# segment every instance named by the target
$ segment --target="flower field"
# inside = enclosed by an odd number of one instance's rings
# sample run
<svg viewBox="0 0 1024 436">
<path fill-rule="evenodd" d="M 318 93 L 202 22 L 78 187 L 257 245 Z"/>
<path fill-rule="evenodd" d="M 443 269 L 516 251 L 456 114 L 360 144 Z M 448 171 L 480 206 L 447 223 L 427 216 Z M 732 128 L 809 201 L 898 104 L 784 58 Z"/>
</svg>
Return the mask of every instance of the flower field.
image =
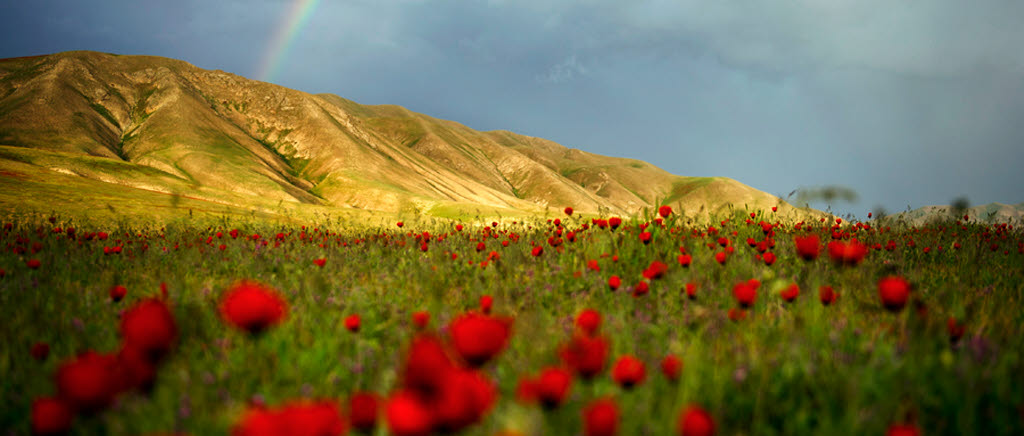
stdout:
<svg viewBox="0 0 1024 436">
<path fill-rule="evenodd" d="M 213 222 L 156 226 L 143 223 L 95 224 L 57 217 L 0 220 L 0 428 L 15 434 L 443 435 L 855 435 L 1024 434 L 1024 234 L 1013 225 L 981 222 L 969 216 L 917 227 L 894 221 L 784 218 L 767 209 L 697 221 L 667 207 L 642 218 L 584 217 L 568 208 L 556 218 L 461 222 L 424 218 L 375 226 L 333 222 L 297 224 Z"/>
</svg>

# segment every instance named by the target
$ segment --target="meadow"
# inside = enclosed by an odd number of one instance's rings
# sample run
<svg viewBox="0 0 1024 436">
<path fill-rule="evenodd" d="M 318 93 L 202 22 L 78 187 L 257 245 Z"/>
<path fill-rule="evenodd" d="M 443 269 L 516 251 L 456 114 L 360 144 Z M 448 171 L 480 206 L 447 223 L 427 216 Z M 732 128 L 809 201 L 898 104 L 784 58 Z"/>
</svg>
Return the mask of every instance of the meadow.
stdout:
<svg viewBox="0 0 1024 436">
<path fill-rule="evenodd" d="M 916 227 L 896 221 L 797 220 L 772 213 L 743 211 L 701 220 L 664 208 L 630 220 L 564 213 L 552 217 L 461 221 L 409 216 L 373 226 L 326 218 L 305 223 L 200 219 L 153 225 L 141 220 L 90 222 L 69 217 L 12 215 L 0 220 L 0 427 L 12 434 L 226 434 L 571 435 L 1024 434 L 1024 236 L 1018 227 L 961 216 Z"/>
</svg>

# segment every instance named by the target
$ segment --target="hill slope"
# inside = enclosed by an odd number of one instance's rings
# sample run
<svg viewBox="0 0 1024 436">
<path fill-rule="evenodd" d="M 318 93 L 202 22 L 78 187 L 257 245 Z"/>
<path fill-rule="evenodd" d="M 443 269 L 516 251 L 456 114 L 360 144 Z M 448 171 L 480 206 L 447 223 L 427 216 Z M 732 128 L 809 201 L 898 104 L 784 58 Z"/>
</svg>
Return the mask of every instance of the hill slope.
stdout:
<svg viewBox="0 0 1024 436">
<path fill-rule="evenodd" d="M 92 52 L 68 52 L 45 56 L 0 60 L 0 147 L 0 168 L 15 161 L 25 164 L 45 160 L 48 170 L 120 186 L 168 193 L 185 191 L 196 198 L 243 204 L 253 200 L 392 211 L 411 210 L 425 212 L 466 208 L 532 212 L 571 205 L 579 211 L 630 214 L 657 204 L 678 204 L 692 212 L 733 204 L 752 208 L 791 207 L 776 197 L 725 178 L 693 178 L 673 175 L 645 162 L 595 155 L 541 139 L 503 131 L 479 132 L 455 122 L 436 119 L 392 105 L 366 106 L 332 95 L 313 95 L 219 71 L 202 70 L 182 61 L 148 56 L 123 56 Z M 31 178 L 11 178 L 6 184 L 31 183 Z"/>
</svg>

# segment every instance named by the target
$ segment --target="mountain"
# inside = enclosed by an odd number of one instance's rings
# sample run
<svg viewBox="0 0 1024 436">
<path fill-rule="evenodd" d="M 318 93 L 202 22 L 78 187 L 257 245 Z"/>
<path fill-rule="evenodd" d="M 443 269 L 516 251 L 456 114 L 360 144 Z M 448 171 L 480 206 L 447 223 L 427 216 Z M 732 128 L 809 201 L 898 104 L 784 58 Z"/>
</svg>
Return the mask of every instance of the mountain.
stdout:
<svg viewBox="0 0 1024 436">
<path fill-rule="evenodd" d="M 973 220 L 992 223 L 1024 223 L 1024 203 L 1013 205 L 998 203 L 991 203 L 984 205 L 975 206 L 957 212 L 952 206 L 926 206 L 916 209 L 888 216 L 887 219 L 902 220 L 918 225 L 937 220 L 952 219 L 967 215 Z"/>
<path fill-rule="evenodd" d="M 51 188 L 89 183 L 89 189 L 141 190 L 152 193 L 186 195 L 193 200 L 238 205 L 288 204 L 398 212 L 412 211 L 443 215 L 472 210 L 533 213 L 569 205 L 582 212 L 631 214 L 648 207 L 671 203 L 692 213 L 730 206 L 760 209 L 778 205 L 782 212 L 793 210 L 787 202 L 731 179 L 676 176 L 643 161 L 597 155 L 536 138 L 505 131 L 480 132 L 453 121 L 440 120 L 393 105 L 365 106 L 331 94 L 313 95 L 219 71 L 204 70 L 182 61 L 150 56 L 129 56 L 77 51 L 44 56 L 0 60 L 0 186 L 28 191 L 33 185 L 48 182 Z M 46 178 L 55 174 L 65 177 L 59 183 Z"/>
</svg>

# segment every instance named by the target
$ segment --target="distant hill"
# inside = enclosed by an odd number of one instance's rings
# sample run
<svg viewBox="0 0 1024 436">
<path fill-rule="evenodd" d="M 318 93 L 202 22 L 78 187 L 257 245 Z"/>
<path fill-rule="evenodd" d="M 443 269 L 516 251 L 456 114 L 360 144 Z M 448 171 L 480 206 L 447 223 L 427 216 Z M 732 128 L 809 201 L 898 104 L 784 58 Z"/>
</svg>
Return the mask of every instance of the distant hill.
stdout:
<svg viewBox="0 0 1024 436">
<path fill-rule="evenodd" d="M 794 209 L 785 201 L 731 179 L 676 176 L 643 161 L 596 155 L 538 138 L 502 131 L 480 132 L 453 121 L 441 120 L 392 105 L 366 106 L 329 94 L 313 95 L 219 71 L 204 70 L 178 60 L 148 56 L 124 56 L 93 52 L 66 52 L 53 55 L 0 60 L 0 187 L 29 190 L 36 184 L 64 184 L 71 187 L 87 179 L 91 190 L 103 186 L 167 194 L 186 194 L 194 199 L 235 205 L 289 203 L 393 212 L 410 211 L 442 215 L 469 210 L 533 213 L 570 206 L 582 212 L 631 214 L 648 207 L 669 203 L 695 213 L 729 206 L 763 209 L 778 205 L 783 213 Z"/>
<path fill-rule="evenodd" d="M 1024 203 L 1013 205 L 998 203 L 992 203 L 984 205 L 970 207 L 962 213 L 958 213 L 950 206 L 927 206 L 897 214 L 890 215 L 888 219 L 902 219 L 915 224 L 922 224 L 930 221 L 961 217 L 966 214 L 973 220 L 984 222 L 999 223 L 1024 223 Z"/>
</svg>

